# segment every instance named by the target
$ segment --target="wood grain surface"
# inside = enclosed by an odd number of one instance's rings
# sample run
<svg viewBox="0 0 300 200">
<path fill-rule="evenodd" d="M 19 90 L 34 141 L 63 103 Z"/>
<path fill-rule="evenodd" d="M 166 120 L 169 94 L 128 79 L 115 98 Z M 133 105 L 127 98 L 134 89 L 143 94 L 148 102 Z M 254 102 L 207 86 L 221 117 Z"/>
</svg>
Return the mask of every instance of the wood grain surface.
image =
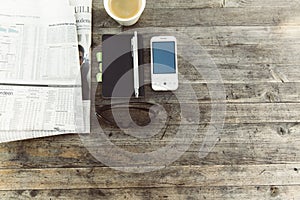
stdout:
<svg viewBox="0 0 300 200">
<path fill-rule="evenodd" d="M 98 121 L 94 116 L 94 110 L 109 102 L 101 97 L 101 84 L 96 83 L 95 76 L 98 71 L 95 55 L 101 48 L 101 38 L 103 34 L 115 34 L 135 28 L 167 28 L 186 35 L 197 43 L 210 55 L 222 78 L 222 82 L 205 78 L 187 60 L 179 59 L 179 72 L 185 78 L 180 80 L 180 88 L 190 84 L 195 92 L 196 99 L 191 99 L 187 91 L 181 90 L 177 93 L 183 105 L 196 105 L 200 112 L 199 122 L 184 121 L 180 116 L 180 105 L 176 96 L 170 92 L 160 93 L 152 91 L 149 85 L 145 86 L 146 96 L 144 101 L 155 102 L 164 106 L 170 117 L 163 130 L 153 128 L 157 134 L 151 138 L 141 139 L 125 134 L 121 129 L 104 124 L 101 129 L 112 143 L 125 151 L 140 153 L 150 152 L 165 146 L 174 139 L 180 122 L 187 133 L 192 134 L 196 128 L 198 132 L 189 148 L 181 157 L 171 164 L 157 171 L 144 173 L 129 173 L 111 168 L 93 157 L 80 135 L 66 135 L 0 144 L 0 199 L 107 199 L 148 200 L 152 199 L 175 200 L 189 199 L 218 200 L 293 200 L 300 199 L 300 38 L 300 6 L 298 0 L 172 0 L 148 0 L 146 8 L 138 23 L 131 27 L 122 27 L 107 15 L 103 7 L 102 1 L 93 1 L 93 46 L 92 81 L 93 95 L 92 111 L 93 118 L 91 126 L 94 134 L 101 130 Z M 206 130 L 211 123 L 212 103 L 226 106 L 224 126 L 212 151 L 204 158 L 198 158 L 199 149 L 204 140 Z M 209 94 L 220 92 L 218 88 L 224 87 L 225 98 L 214 102 Z M 150 82 L 149 67 L 145 72 L 145 81 Z M 208 63 L 203 63 L 203 70 L 210 70 Z M 221 86 L 212 91 L 207 85 Z M 217 125 L 224 122 L 216 120 L 212 125 Z M 178 145 L 185 145 L 185 141 L 178 140 Z M 201 59 L 201 55 L 193 55 L 195 59 Z M 149 60 L 149 55 L 145 54 L 145 59 Z M 222 109 L 215 112 L 222 114 Z M 131 168 L 130 164 L 123 169 Z"/>
</svg>

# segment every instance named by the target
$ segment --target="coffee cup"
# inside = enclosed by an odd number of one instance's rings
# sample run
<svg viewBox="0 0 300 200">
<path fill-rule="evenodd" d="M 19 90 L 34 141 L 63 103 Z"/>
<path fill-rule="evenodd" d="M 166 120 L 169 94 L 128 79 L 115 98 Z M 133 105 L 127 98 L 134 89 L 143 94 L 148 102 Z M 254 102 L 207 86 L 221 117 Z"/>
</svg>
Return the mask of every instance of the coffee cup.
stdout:
<svg viewBox="0 0 300 200">
<path fill-rule="evenodd" d="M 104 6 L 105 9 L 109 16 L 111 17 L 120 24 L 124 26 L 130 26 L 136 23 L 139 19 L 146 6 L 146 0 L 103 0 Z"/>
</svg>

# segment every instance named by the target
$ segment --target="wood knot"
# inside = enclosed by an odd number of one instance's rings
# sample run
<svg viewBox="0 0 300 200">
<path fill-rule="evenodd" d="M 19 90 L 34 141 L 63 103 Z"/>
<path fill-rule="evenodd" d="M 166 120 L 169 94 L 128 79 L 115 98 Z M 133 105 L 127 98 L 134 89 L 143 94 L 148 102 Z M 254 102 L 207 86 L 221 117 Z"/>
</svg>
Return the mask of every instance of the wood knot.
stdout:
<svg viewBox="0 0 300 200">
<path fill-rule="evenodd" d="M 265 99 L 269 102 L 276 102 L 280 101 L 280 100 L 277 95 L 272 92 L 266 92 L 265 95 Z"/>
<path fill-rule="evenodd" d="M 273 94 L 269 92 L 268 92 L 265 94 L 268 101 L 270 102 L 274 102 L 275 99 Z"/>
<path fill-rule="evenodd" d="M 295 173 L 296 172 L 299 172 L 298 168 L 294 168 Z"/>
<path fill-rule="evenodd" d="M 279 135 L 284 136 L 290 134 L 290 130 L 287 128 L 280 126 L 277 130 L 277 131 Z"/>
<path fill-rule="evenodd" d="M 271 197 L 275 197 L 279 195 L 279 188 L 274 186 L 271 186 L 270 191 L 270 193 Z"/>
<path fill-rule="evenodd" d="M 31 198 L 32 197 L 36 197 L 38 195 L 39 191 L 37 190 L 31 190 L 30 193 Z"/>
</svg>

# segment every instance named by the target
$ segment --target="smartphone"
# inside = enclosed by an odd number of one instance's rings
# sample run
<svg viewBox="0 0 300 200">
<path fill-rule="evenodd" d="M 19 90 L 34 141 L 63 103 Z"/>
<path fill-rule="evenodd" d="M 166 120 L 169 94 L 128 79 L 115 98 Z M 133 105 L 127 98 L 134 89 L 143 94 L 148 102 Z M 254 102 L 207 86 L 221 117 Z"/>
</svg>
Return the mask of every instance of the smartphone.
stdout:
<svg viewBox="0 0 300 200">
<path fill-rule="evenodd" d="M 151 81 L 152 89 L 156 91 L 163 91 L 176 90 L 178 87 L 178 75 L 177 52 L 177 42 L 175 37 L 171 36 L 156 36 L 151 38 L 150 47 L 151 45 Z"/>
</svg>

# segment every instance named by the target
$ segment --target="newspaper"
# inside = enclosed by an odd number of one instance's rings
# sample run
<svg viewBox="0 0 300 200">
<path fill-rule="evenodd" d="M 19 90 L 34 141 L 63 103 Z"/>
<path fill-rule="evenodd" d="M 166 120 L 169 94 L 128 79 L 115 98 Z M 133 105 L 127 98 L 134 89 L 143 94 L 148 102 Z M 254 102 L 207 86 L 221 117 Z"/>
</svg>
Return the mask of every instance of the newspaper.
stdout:
<svg viewBox="0 0 300 200">
<path fill-rule="evenodd" d="M 16 0 L 6 1 L 0 0 L 1 5 L 0 12 L 0 142 L 4 142 L 23 139 L 69 133 L 75 133 L 84 132 L 83 109 L 82 99 L 80 63 L 78 57 L 78 46 L 76 24 L 73 7 L 70 6 L 68 0 L 55 0 L 51 1 L 43 0 L 26 0 L 28 1 Z"/>
<path fill-rule="evenodd" d="M 91 88 L 91 42 L 92 36 L 91 38 L 92 28 L 92 0 L 69 0 L 70 5 L 74 7 L 74 9 L 76 20 L 77 29 L 78 43 L 78 47 L 80 60 L 80 64 L 82 85 L 83 106 L 84 126 L 84 133 L 90 133 L 90 112 L 91 100 L 90 96 Z"/>
</svg>

